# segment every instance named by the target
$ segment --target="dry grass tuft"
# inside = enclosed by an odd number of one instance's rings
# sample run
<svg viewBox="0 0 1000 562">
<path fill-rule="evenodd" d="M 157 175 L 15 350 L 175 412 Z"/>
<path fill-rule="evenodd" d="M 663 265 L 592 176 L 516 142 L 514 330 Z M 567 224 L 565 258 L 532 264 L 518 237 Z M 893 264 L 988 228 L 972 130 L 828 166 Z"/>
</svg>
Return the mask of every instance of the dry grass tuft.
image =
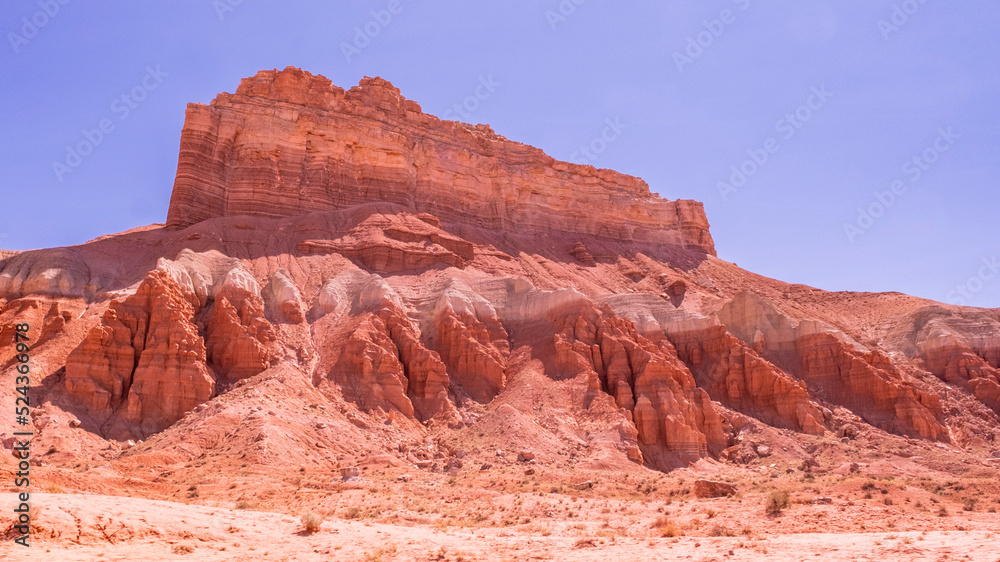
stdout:
<svg viewBox="0 0 1000 562">
<path fill-rule="evenodd" d="M 720 525 L 714 525 L 709 532 L 710 536 L 715 537 L 732 537 L 737 536 L 734 531 L 724 526 Z"/>
<path fill-rule="evenodd" d="M 315 512 L 305 512 L 300 519 L 306 531 L 311 533 L 319 531 L 323 521 L 323 517 Z"/>
<path fill-rule="evenodd" d="M 661 516 L 654 521 L 650 526 L 659 531 L 661 537 L 674 537 L 681 536 L 682 532 L 680 528 L 673 520 L 666 516 Z"/>
<path fill-rule="evenodd" d="M 776 516 L 781 514 L 781 512 L 789 506 L 789 496 L 788 492 L 782 491 L 773 491 L 770 495 L 765 506 L 766 513 L 771 516 Z"/>
</svg>

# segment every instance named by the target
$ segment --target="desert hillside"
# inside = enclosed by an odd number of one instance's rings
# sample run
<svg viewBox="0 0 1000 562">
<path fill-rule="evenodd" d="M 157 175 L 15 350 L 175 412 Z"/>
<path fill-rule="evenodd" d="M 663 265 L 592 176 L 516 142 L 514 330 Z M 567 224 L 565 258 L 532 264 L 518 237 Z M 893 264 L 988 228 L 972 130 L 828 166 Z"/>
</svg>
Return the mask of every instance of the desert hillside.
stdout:
<svg viewBox="0 0 1000 562">
<path fill-rule="evenodd" d="M 30 366 L 30 425 L 0 431 L 3 486 L 15 493 L 17 430 L 31 428 L 33 559 L 369 560 L 593 560 L 703 556 L 738 560 L 814 551 L 831 560 L 884 559 L 918 560 L 970 553 L 995 561 L 1000 485 L 1000 311 L 942 304 L 897 293 L 833 293 L 762 277 L 718 258 L 702 204 L 663 198 L 638 177 L 559 161 L 481 126 L 437 119 L 380 77 L 343 90 L 321 76 L 291 68 L 260 72 L 208 104 L 188 105 L 167 221 L 69 247 L 0 254 L 0 384 L 14 390 L 20 365 Z M 0 554 L 23 556 L 7 508 Z M 325 520 L 317 532 L 302 530 L 306 512 Z M 4 390 L 0 410 L 14 412 L 17 393 Z M 31 350 L 16 346 L 23 333 Z"/>
</svg>

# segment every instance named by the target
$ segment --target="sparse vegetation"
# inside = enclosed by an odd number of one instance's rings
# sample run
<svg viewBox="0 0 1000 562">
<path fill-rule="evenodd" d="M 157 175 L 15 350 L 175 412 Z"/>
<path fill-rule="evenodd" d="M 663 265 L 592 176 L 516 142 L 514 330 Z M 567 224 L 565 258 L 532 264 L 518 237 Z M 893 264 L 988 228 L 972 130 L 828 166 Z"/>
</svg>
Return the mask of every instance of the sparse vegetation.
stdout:
<svg viewBox="0 0 1000 562">
<path fill-rule="evenodd" d="M 366 553 L 364 560 L 367 562 L 382 562 L 387 559 L 385 557 L 394 557 L 398 548 L 394 545 L 389 546 L 384 548 L 380 548 L 370 553 Z"/>
<path fill-rule="evenodd" d="M 301 515 L 300 519 L 306 531 L 312 533 L 319 531 L 323 522 L 323 517 L 315 512 L 310 511 Z"/>
<path fill-rule="evenodd" d="M 737 536 L 735 532 L 727 527 L 720 525 L 714 525 L 709 532 L 710 536 L 717 537 L 732 537 Z"/>
<path fill-rule="evenodd" d="M 768 515 L 773 516 L 780 515 L 789 505 L 789 494 L 785 491 L 774 491 L 769 496 L 765 506 L 765 510 Z"/>
<path fill-rule="evenodd" d="M 659 531 L 661 537 L 676 537 L 682 534 L 680 527 L 670 518 L 666 516 L 661 516 L 654 521 L 651 526 Z"/>
</svg>

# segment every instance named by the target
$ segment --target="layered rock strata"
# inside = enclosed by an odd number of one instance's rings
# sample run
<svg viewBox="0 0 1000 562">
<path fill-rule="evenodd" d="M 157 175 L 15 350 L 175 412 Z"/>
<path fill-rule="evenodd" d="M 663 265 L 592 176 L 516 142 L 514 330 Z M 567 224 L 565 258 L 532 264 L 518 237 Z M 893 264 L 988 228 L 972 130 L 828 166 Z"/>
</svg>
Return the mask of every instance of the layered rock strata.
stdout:
<svg viewBox="0 0 1000 562">
<path fill-rule="evenodd" d="M 674 245 L 714 255 L 714 245 L 701 202 L 685 200 L 669 201 L 651 193 L 644 180 L 616 172 L 557 161 L 533 147 L 510 141 L 483 125 L 473 126 L 440 119 L 422 112 L 418 104 L 403 97 L 399 90 L 381 78 L 364 78 L 359 85 L 346 91 L 333 85 L 329 79 L 290 67 L 282 71 L 263 71 L 243 81 L 234 94 L 221 93 L 210 105 L 189 104 L 182 134 L 177 174 L 167 218 L 169 228 L 182 228 L 212 217 L 232 215 L 294 216 L 322 210 L 340 209 L 372 201 L 385 201 L 433 214 L 445 222 L 458 222 L 487 229 L 524 234 L 555 231 L 592 235 L 621 240 Z"/>
<path fill-rule="evenodd" d="M 906 380 L 888 357 L 877 350 L 870 350 L 829 325 L 815 320 L 795 320 L 779 311 L 774 305 L 750 291 L 743 291 L 720 309 L 718 316 L 740 339 L 760 354 L 804 382 L 818 397 L 846 407 L 872 424 L 889 431 L 934 439 L 946 437 L 947 432 L 941 423 L 942 409 L 937 397 L 920 390 L 910 381 Z"/>
<path fill-rule="evenodd" d="M 243 395 L 254 423 L 277 417 L 264 402 L 298 400 L 315 429 L 350 428 L 325 441 L 283 441 L 282 448 L 353 450 L 363 435 L 411 435 L 482 439 L 475 445 L 548 443 L 553 450 L 581 451 L 593 445 L 591 462 L 620 467 L 634 461 L 662 471 L 707 457 L 755 459 L 767 450 L 741 441 L 743 431 L 857 437 L 882 431 L 982 448 L 1000 439 L 1000 314 L 996 311 L 947 306 L 897 294 L 830 293 L 762 278 L 715 258 L 700 204 L 659 199 L 638 178 L 559 162 L 481 127 L 437 120 L 381 79 L 368 79 L 345 93 L 320 77 L 292 69 L 260 73 L 210 106 L 190 106 L 167 228 L 154 225 L 66 248 L 0 254 L 0 377 L 14 374 L 14 331 L 19 322 L 32 325 L 32 364 L 45 410 L 73 415 L 69 429 L 94 441 L 147 438 L 188 416 L 228 402 L 220 393 Z M 275 451 L 250 458 L 278 460 Z"/>
<path fill-rule="evenodd" d="M 641 336 L 630 321 L 617 317 L 609 307 L 599 309 L 589 301 L 581 300 L 564 307 L 553 308 L 549 313 L 556 330 L 553 341 L 557 371 L 573 375 L 586 374 L 592 382 L 590 388 L 591 396 L 603 392 L 613 397 L 616 404 L 630 414 L 638 433 L 638 440 L 644 457 L 655 466 L 665 468 L 720 452 L 726 445 L 727 439 L 723 431 L 723 421 L 706 392 L 698 387 L 693 377 L 668 341 L 661 336 L 658 343 Z"/>
<path fill-rule="evenodd" d="M 1000 415 L 1000 322 L 996 318 L 981 314 L 976 318 L 960 317 L 935 308 L 918 315 L 915 341 L 921 358 L 928 370 L 946 382 L 965 388 L 992 410 Z"/>
</svg>

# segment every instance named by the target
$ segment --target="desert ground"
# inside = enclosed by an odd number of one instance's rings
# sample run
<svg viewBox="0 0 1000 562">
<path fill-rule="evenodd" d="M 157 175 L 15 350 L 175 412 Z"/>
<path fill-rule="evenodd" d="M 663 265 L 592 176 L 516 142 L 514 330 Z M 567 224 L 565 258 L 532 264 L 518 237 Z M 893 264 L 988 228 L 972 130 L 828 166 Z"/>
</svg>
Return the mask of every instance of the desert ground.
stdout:
<svg viewBox="0 0 1000 562">
<path fill-rule="evenodd" d="M 47 490 L 33 495 L 36 520 L 30 549 L 5 540 L 0 551 L 5 560 L 343 560 L 347 561 L 600 560 L 999 560 L 1000 488 L 995 477 L 996 460 L 978 464 L 943 446 L 907 443 L 906 439 L 863 435 L 852 441 L 847 457 L 818 437 L 813 444 L 820 453 L 807 464 L 782 449 L 740 468 L 707 459 L 665 475 L 636 466 L 624 471 L 567 468 L 573 464 L 565 451 L 541 451 L 530 461 L 519 461 L 517 452 L 470 450 L 447 471 L 408 467 L 386 455 L 348 459 L 362 474 L 344 481 L 340 472 L 288 468 L 280 477 L 261 469 L 236 470 L 227 475 L 209 464 L 183 463 L 157 468 L 167 475 L 139 482 L 142 468 L 115 463 L 70 467 L 42 466 L 41 475 Z M 691 488 L 698 479 L 725 481 L 738 487 L 734 496 L 698 499 Z M 321 521 L 317 530 L 308 532 L 302 519 L 316 513 Z M 907 456 L 871 454 L 872 449 L 902 452 Z"/>
</svg>

